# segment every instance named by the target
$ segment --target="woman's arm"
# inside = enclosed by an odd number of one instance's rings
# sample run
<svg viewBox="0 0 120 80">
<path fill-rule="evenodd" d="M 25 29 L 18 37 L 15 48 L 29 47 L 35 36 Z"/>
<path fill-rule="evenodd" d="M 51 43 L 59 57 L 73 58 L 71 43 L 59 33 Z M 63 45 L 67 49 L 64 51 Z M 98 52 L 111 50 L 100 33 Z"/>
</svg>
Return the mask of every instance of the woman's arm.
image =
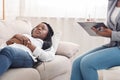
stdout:
<svg viewBox="0 0 120 80">
<path fill-rule="evenodd" d="M 16 38 L 17 39 L 22 43 L 20 44 L 26 45 L 28 45 L 26 44 L 30 41 L 29 38 L 28 38 L 25 36 L 21 34 L 17 34 L 15 35 L 11 38 Z"/>
<path fill-rule="evenodd" d="M 37 46 L 33 52 L 33 56 L 37 57 L 39 60 L 44 61 L 50 61 L 54 59 L 55 55 L 55 51 L 53 47 L 50 48 L 46 50 L 44 50 L 38 47 Z"/>
<path fill-rule="evenodd" d="M 33 52 L 36 48 L 36 46 L 35 46 L 29 41 L 28 40 L 26 47 L 27 47 Z"/>
<path fill-rule="evenodd" d="M 26 46 L 33 52 L 33 56 L 34 56 L 40 60 L 43 61 L 49 61 L 53 59 L 54 59 L 55 55 L 55 51 L 54 51 L 53 47 L 50 48 L 46 50 L 44 50 L 39 47 L 34 46 L 30 41 Z"/>
<path fill-rule="evenodd" d="M 22 44 L 21 41 L 16 38 L 12 38 L 7 41 L 6 42 L 7 45 L 10 45 L 15 43 L 20 44 Z"/>
<path fill-rule="evenodd" d="M 97 34 L 101 36 L 111 38 L 112 34 L 112 30 L 108 28 L 101 27 L 101 30 L 99 30 L 94 27 L 92 27 L 92 30 Z"/>
<path fill-rule="evenodd" d="M 116 32 L 118 31 L 112 31 L 111 41 L 120 41 L 120 31 Z"/>
<path fill-rule="evenodd" d="M 7 41 L 6 42 L 7 46 L 8 45 L 15 43 L 26 45 L 27 45 L 28 41 L 30 41 L 28 38 L 21 34 L 15 34 L 14 36 Z"/>
</svg>

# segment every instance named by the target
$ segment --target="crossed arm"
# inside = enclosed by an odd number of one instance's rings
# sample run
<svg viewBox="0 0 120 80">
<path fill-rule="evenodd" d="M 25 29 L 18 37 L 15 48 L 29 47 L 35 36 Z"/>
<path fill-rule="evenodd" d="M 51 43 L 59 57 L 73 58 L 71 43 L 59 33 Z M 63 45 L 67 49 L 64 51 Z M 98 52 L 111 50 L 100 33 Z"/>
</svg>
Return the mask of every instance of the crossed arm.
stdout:
<svg viewBox="0 0 120 80">
<path fill-rule="evenodd" d="M 31 43 L 30 39 L 21 34 L 15 34 L 14 36 L 7 41 L 6 42 L 7 45 L 15 44 L 13 43 L 21 44 L 27 47 L 33 52 L 34 51 L 36 47 Z"/>
</svg>

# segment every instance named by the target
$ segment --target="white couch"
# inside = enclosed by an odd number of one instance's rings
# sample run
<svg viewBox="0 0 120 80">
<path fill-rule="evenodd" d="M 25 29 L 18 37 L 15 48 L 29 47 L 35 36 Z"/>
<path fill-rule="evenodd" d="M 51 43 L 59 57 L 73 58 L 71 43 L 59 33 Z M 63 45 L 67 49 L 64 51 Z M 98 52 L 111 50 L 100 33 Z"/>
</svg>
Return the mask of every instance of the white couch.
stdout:
<svg viewBox="0 0 120 80">
<path fill-rule="evenodd" d="M 99 80 L 120 80 L 120 66 L 115 66 L 117 67 L 112 67 L 112 68 L 105 70 L 107 69 L 99 70 L 98 69 L 99 76 Z"/>
<path fill-rule="evenodd" d="M 60 34 L 59 33 L 55 33 L 55 35 L 53 39 L 54 44 L 54 48 L 57 49 L 56 56 L 54 60 L 50 62 L 45 62 L 45 63 L 40 65 L 36 68 L 23 68 L 9 69 L 6 73 L 1 76 L 0 75 L 0 80 L 69 80 L 70 78 L 71 67 L 71 63 L 75 57 L 75 54 L 79 54 L 78 55 L 81 53 L 78 53 L 79 47 L 79 45 L 69 42 L 64 42 L 60 41 L 59 43 L 60 38 Z M 32 28 L 30 23 L 25 21 L 17 20 L 13 21 L 0 21 L 0 44 L 2 44 L 4 42 L 14 34 L 17 33 L 25 33 L 30 34 L 30 32 Z M 99 80 L 120 80 L 120 67 L 118 66 L 119 67 L 114 67 L 107 70 L 100 70 L 98 71 L 99 75 Z M 58 45 L 58 49 L 57 47 Z"/>
<path fill-rule="evenodd" d="M 79 49 L 79 45 L 69 42 L 59 42 L 60 38 L 58 35 L 60 34 L 55 34 L 54 38 L 53 39 L 53 44 L 54 48 L 58 51 L 56 51 L 56 55 L 55 59 L 49 62 L 45 62 L 35 68 L 20 68 L 10 69 L 1 76 L 0 75 L 0 80 L 68 80 L 70 79 L 71 65 L 71 58 L 77 53 Z M 11 37 L 13 35 L 17 33 L 25 33 L 30 34 L 31 28 L 32 30 L 31 24 L 25 21 L 17 20 L 13 21 L 0 21 L 0 44 L 1 44 Z"/>
</svg>

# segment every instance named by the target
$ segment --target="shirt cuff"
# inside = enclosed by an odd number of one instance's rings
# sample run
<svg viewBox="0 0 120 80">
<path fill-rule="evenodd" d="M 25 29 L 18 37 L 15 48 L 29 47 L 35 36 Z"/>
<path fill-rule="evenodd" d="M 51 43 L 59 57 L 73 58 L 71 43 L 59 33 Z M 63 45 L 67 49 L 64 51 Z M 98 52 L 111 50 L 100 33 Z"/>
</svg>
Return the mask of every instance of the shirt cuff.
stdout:
<svg viewBox="0 0 120 80">
<path fill-rule="evenodd" d="M 38 47 L 37 46 L 33 52 L 33 56 L 37 57 L 41 56 L 42 52 L 41 54 L 42 51 L 41 48 Z"/>
<path fill-rule="evenodd" d="M 118 32 L 114 31 L 112 31 L 111 41 L 118 41 L 119 39 L 118 40 L 119 37 Z"/>
</svg>

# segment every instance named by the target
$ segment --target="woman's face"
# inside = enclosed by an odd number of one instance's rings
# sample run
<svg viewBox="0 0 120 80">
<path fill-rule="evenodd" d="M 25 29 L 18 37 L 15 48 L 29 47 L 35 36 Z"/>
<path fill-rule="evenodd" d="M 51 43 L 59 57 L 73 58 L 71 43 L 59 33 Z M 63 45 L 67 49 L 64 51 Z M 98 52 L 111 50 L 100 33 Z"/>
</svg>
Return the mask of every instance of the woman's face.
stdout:
<svg viewBox="0 0 120 80">
<path fill-rule="evenodd" d="M 117 4 L 115 5 L 118 7 L 120 7 L 120 0 L 118 0 Z"/>
<path fill-rule="evenodd" d="M 48 33 L 48 28 L 46 24 L 42 23 L 41 23 L 34 28 L 33 29 L 32 33 L 32 37 L 37 38 L 39 38 L 43 40 L 45 39 Z"/>
</svg>

